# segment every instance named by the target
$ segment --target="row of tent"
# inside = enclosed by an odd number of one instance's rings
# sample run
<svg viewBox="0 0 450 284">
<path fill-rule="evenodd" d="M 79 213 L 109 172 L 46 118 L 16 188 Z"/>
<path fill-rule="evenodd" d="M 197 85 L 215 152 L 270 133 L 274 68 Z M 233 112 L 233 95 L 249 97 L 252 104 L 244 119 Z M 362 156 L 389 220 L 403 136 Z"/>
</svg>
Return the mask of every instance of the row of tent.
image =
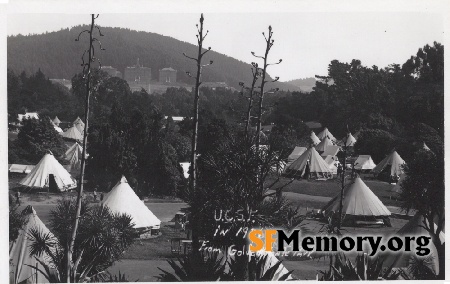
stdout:
<svg viewBox="0 0 450 284">
<path fill-rule="evenodd" d="M 342 209 L 342 213 L 344 217 L 343 222 L 374 221 L 383 222 L 386 224 L 391 213 L 388 209 L 362 180 L 357 176 L 352 183 L 347 185 L 344 189 L 344 195 Z M 429 232 L 425 229 L 425 225 L 428 225 L 427 221 L 417 212 L 413 218 L 408 221 L 397 233 L 398 236 L 430 236 Z M 404 251 L 385 255 L 383 265 L 387 267 L 391 266 L 401 268 L 407 267 L 413 263 L 414 251 Z M 325 217 L 329 217 L 334 214 L 339 214 L 340 206 L 340 193 L 323 207 L 322 211 Z M 432 268 L 437 275 L 439 272 L 439 260 L 437 257 L 437 248 L 431 243 L 430 247 L 431 251 L 429 260 Z M 445 242 L 445 235 L 442 231 L 439 236 L 441 242 Z"/>
<path fill-rule="evenodd" d="M 325 129 L 318 134 L 316 135 L 312 130 L 310 137 L 313 144 L 313 145 L 317 145 L 324 141 L 326 138 L 328 141 L 324 143 L 331 143 L 334 145 L 342 146 L 353 147 L 356 142 L 356 138 L 350 133 L 343 139 L 341 140 L 337 140 L 331 133 L 328 129 L 329 128 L 323 128 Z"/>
<path fill-rule="evenodd" d="M 292 153 L 289 155 L 287 164 L 285 170 L 285 175 L 296 177 L 302 177 L 309 171 L 312 177 L 321 178 L 332 178 L 331 174 L 336 174 L 340 163 L 336 156 L 336 153 L 327 153 L 320 155 L 314 146 L 307 149 L 304 147 L 295 147 Z M 395 150 L 377 165 L 375 165 L 370 155 L 360 155 L 354 163 L 355 170 L 370 170 L 375 174 L 379 174 L 386 169 L 390 167 L 389 171 L 391 176 L 400 176 L 403 172 L 403 166 L 405 162 Z"/>
<path fill-rule="evenodd" d="M 53 183 L 59 191 L 66 191 L 75 188 L 77 184 L 75 179 L 71 176 L 70 172 L 74 174 L 79 173 L 81 166 L 81 160 L 83 149 L 78 143 L 75 143 L 64 153 L 63 158 L 69 162 L 69 164 L 65 166 L 61 165 L 51 153 L 46 153 L 36 166 L 30 165 L 20 165 L 12 164 L 9 169 L 9 172 L 22 173 L 28 174 L 18 183 L 21 185 L 30 188 L 49 188 Z"/>
<path fill-rule="evenodd" d="M 35 258 L 30 256 L 31 251 L 30 242 L 28 235 L 32 229 L 36 229 L 42 233 L 52 235 L 50 231 L 40 219 L 32 207 L 28 206 L 23 212 L 26 221 L 25 225 L 14 242 L 10 243 L 9 250 L 10 275 L 11 283 L 48 283 L 48 281 L 40 271 L 30 266 L 36 266 L 40 269 L 39 262 L 49 264 L 49 257 L 45 252 L 36 258 L 40 261 L 38 262 Z M 124 176 L 110 192 L 105 199 L 103 204 L 109 207 L 113 212 L 126 213 L 132 216 L 135 227 L 148 225 L 159 226 L 161 221 L 151 212 L 137 196 L 128 184 Z M 362 181 L 357 178 L 352 184 L 348 186 L 345 195 L 343 211 L 346 215 L 346 218 L 357 216 L 363 214 L 374 213 L 378 216 L 389 216 L 390 212 Z M 413 235 L 430 236 L 428 231 L 423 226 L 427 223 L 420 214 L 417 214 L 398 231 L 396 235 L 401 236 L 409 236 Z M 415 251 L 409 252 L 404 251 L 385 256 L 383 265 L 387 267 L 405 268 L 412 264 Z M 437 248 L 431 243 L 430 263 L 432 268 L 436 274 L 439 273 L 439 260 L 437 257 Z M 278 261 L 272 253 L 268 258 L 265 269 L 273 266 Z M 324 211 L 327 212 L 336 207 L 336 197 L 325 207 Z M 274 278 L 276 278 L 288 272 L 284 266 L 280 265 Z M 445 235 L 442 231 L 439 237 L 441 242 L 445 242 Z M 122 201 L 121 198 L 128 198 Z"/>
<path fill-rule="evenodd" d="M 77 141 L 81 141 L 83 138 L 84 129 L 85 125 L 83 121 L 78 117 L 77 118 L 73 123 L 72 126 L 65 131 L 62 130 L 59 126 L 61 122 L 58 118 L 57 116 L 52 120 L 50 120 L 55 130 L 65 138 Z"/>
<path fill-rule="evenodd" d="M 24 228 L 20 232 L 18 237 L 10 246 L 9 252 L 11 267 L 10 276 L 14 283 L 48 283 L 47 280 L 41 272 L 31 267 L 32 266 L 38 265 L 36 260 L 30 256 L 30 242 L 27 236 L 31 229 L 35 228 L 47 235 L 52 233 L 39 218 L 33 208 L 30 206 L 26 208 L 27 222 Z M 128 183 L 124 176 L 111 190 L 105 197 L 101 204 L 102 206 L 106 206 L 114 213 L 130 215 L 135 229 L 139 231 L 142 229 L 159 229 L 161 222 L 136 194 Z M 275 265 L 279 261 L 272 252 L 266 260 L 265 267 L 266 270 Z M 278 279 L 283 275 L 287 274 L 288 270 L 281 264 L 275 274 L 274 278 Z M 44 253 L 37 258 L 41 261 L 48 264 L 48 255 Z"/>
</svg>

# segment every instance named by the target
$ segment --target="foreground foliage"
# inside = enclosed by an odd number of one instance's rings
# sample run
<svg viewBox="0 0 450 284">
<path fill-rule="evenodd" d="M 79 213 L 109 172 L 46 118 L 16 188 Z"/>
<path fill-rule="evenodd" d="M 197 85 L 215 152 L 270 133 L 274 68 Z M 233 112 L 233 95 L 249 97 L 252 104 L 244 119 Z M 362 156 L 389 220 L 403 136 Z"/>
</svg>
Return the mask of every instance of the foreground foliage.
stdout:
<svg viewBox="0 0 450 284">
<path fill-rule="evenodd" d="M 74 247 L 73 258 L 71 261 L 70 280 L 72 283 L 77 282 L 85 282 L 94 277 L 104 274 L 107 268 L 120 259 L 126 249 L 132 244 L 135 237 L 135 233 L 130 216 L 114 214 L 106 207 L 90 207 L 83 201 L 81 209 L 81 215 L 78 232 Z M 44 253 L 48 255 L 50 259 L 49 265 L 40 261 L 45 271 L 40 270 L 51 283 L 61 283 L 66 281 L 66 251 L 69 244 L 75 210 L 75 201 L 70 199 L 65 199 L 58 202 L 56 209 L 51 210 L 50 229 L 53 234 L 45 234 L 35 229 L 30 231 L 28 236 L 31 242 L 31 255 L 40 255 Z"/>
</svg>

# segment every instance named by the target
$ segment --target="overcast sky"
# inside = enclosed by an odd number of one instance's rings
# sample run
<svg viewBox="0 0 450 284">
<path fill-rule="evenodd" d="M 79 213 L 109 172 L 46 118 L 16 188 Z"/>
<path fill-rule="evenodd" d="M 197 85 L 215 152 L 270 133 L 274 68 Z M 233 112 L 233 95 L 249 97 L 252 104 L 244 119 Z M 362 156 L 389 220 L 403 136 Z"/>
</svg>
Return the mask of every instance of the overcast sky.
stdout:
<svg viewBox="0 0 450 284">
<path fill-rule="evenodd" d="M 402 64 L 421 47 L 434 41 L 444 42 L 444 15 L 434 10 L 420 12 L 412 10 L 404 11 L 400 9 L 384 11 L 379 9 L 374 11 L 342 11 L 336 12 L 316 10 L 303 12 L 299 11 L 290 12 L 280 8 L 281 12 L 273 13 L 279 8 L 253 13 L 243 12 L 239 13 L 210 11 L 212 9 L 205 9 L 205 28 L 210 31 L 205 44 L 216 51 L 249 63 L 255 60 L 251 55 L 251 51 L 261 54 L 264 50 L 264 39 L 261 33 L 271 24 L 273 28 L 275 43 L 269 55 L 270 61 L 277 61 L 282 57 L 283 63 L 277 66 L 270 67 L 269 73 L 273 76 L 280 76 L 281 81 L 327 74 L 327 67 L 331 60 L 335 59 L 346 62 L 359 58 L 364 65 L 384 67 L 392 63 Z M 101 26 L 120 27 L 157 33 L 195 44 L 195 25 L 198 21 L 199 13 L 180 13 L 179 9 L 174 11 L 155 13 L 101 13 L 97 23 Z M 90 16 L 86 14 L 73 14 L 72 10 L 64 13 L 45 13 L 34 14 L 29 10 L 27 14 L 15 13 L 20 9 L 16 9 L 7 16 L 7 31 L 8 35 L 50 32 L 90 22 Z"/>
</svg>

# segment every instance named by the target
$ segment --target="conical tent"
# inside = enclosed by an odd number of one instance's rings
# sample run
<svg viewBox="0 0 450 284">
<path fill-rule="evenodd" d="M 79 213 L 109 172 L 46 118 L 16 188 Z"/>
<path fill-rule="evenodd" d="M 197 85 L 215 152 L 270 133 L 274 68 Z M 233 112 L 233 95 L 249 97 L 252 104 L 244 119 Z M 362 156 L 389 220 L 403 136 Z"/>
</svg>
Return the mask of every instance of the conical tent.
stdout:
<svg viewBox="0 0 450 284">
<path fill-rule="evenodd" d="M 341 147 L 336 145 L 329 145 L 331 146 L 327 146 L 321 155 L 321 156 L 325 158 L 326 157 L 330 155 L 331 156 L 336 156 L 341 149 Z"/>
<path fill-rule="evenodd" d="M 329 155 L 328 154 L 324 160 L 328 165 L 333 174 L 337 174 L 337 170 L 340 164 L 340 163 L 337 157 L 335 156 Z"/>
<path fill-rule="evenodd" d="M 183 174 L 186 179 L 189 178 L 189 174 L 190 162 L 180 162 L 180 164 L 183 170 Z"/>
<path fill-rule="evenodd" d="M 72 127 L 65 131 L 62 135 L 65 138 L 81 141 L 83 138 L 83 137 L 80 131 L 74 126 L 72 126 Z"/>
<path fill-rule="evenodd" d="M 77 118 L 73 123 L 74 126 L 78 129 L 81 134 L 82 132 L 83 134 L 85 125 L 84 123 L 78 116 Z"/>
<path fill-rule="evenodd" d="M 359 155 L 357 159 L 354 164 L 354 168 L 357 170 L 371 170 L 376 167 L 376 165 L 373 161 L 370 155 Z"/>
<path fill-rule="evenodd" d="M 344 137 L 345 142 L 345 146 L 349 147 L 353 147 L 356 142 L 356 140 L 351 133 L 348 133 L 348 135 L 345 139 Z"/>
<path fill-rule="evenodd" d="M 57 116 L 55 116 L 54 120 L 53 118 L 53 122 L 56 126 L 60 126 L 59 125 L 61 122 Z"/>
<path fill-rule="evenodd" d="M 361 179 L 359 176 L 350 184 L 344 189 L 344 194 L 342 212 L 343 215 L 355 217 L 383 217 L 390 216 L 391 212 L 386 207 L 379 199 Z M 340 193 L 328 203 L 323 209 L 325 216 L 329 216 L 335 213 L 339 214 L 340 206 Z"/>
<path fill-rule="evenodd" d="M 76 169 L 78 169 L 80 166 L 83 149 L 76 141 L 65 153 L 63 157 L 66 160 L 70 162 L 71 168 Z"/>
<path fill-rule="evenodd" d="M 298 177 L 303 177 L 305 173 L 307 165 L 309 166 L 309 170 L 311 174 L 315 175 L 317 177 L 321 177 L 332 178 L 332 172 L 329 168 L 327 163 L 323 159 L 317 152 L 313 146 L 306 151 L 296 160 L 286 168 L 286 175 L 290 175 Z"/>
<path fill-rule="evenodd" d="M 399 176 L 404 172 L 402 168 L 402 167 L 405 163 L 405 162 L 396 151 L 393 151 L 393 152 L 379 163 L 378 164 L 375 168 L 372 169 L 373 173 L 378 174 L 382 172 L 387 166 L 390 166 L 390 175 L 393 176 Z"/>
<path fill-rule="evenodd" d="M 300 157 L 307 149 L 306 147 L 302 147 L 296 146 L 292 152 L 288 157 L 288 165 L 290 164 Z"/>
<path fill-rule="evenodd" d="M 424 143 L 426 142 L 423 142 L 423 144 L 422 149 L 427 151 L 431 151 L 429 147 Z"/>
<path fill-rule="evenodd" d="M 321 140 L 322 140 L 326 137 L 328 137 L 330 140 L 335 141 L 336 141 L 336 138 L 329 132 L 328 128 L 323 128 L 325 129 L 316 136 Z"/>
<path fill-rule="evenodd" d="M 311 131 L 311 135 L 310 137 L 312 141 L 313 145 L 316 145 L 320 143 L 321 142 L 320 140 L 313 131 Z"/>
<path fill-rule="evenodd" d="M 104 206 L 108 206 L 112 212 L 130 215 L 134 224 L 134 228 L 145 228 L 150 227 L 155 228 L 159 228 L 161 221 L 157 218 L 137 195 L 129 185 L 124 175 L 121 179 L 114 187 L 105 197 L 102 203 Z"/>
<path fill-rule="evenodd" d="M 428 222 L 420 213 L 416 213 L 414 217 L 405 224 L 395 235 L 398 236 L 422 236 L 431 237 L 430 234 L 424 227 L 428 227 Z M 413 259 L 416 254 L 414 250 L 409 252 L 403 250 L 393 253 L 387 253 L 383 262 L 383 266 L 389 267 L 392 265 L 397 268 L 406 268 L 412 263 Z M 439 264 L 438 253 L 436 248 L 434 244 L 430 240 L 430 244 L 427 246 L 430 250 L 430 254 L 426 258 L 430 257 L 431 268 L 437 275 L 439 272 Z M 440 231 L 439 238 L 441 243 L 445 242 L 445 233 Z M 435 231 L 437 227 L 435 224 Z"/>
<path fill-rule="evenodd" d="M 406 177 L 406 174 L 401 174 L 399 177 L 399 179 L 396 184 L 392 187 L 392 191 L 400 194 L 402 191 L 401 185 L 403 181 Z"/>
<path fill-rule="evenodd" d="M 27 187 L 45 188 L 49 186 L 50 179 L 50 175 L 53 175 L 56 184 L 60 191 L 65 191 L 72 188 L 76 187 L 76 182 L 62 165 L 56 160 L 52 154 L 48 153 L 43 157 L 40 161 L 26 177 L 20 181 L 20 184 Z"/>
<path fill-rule="evenodd" d="M 10 282 L 15 284 L 18 283 L 49 283 L 49 282 L 40 271 L 27 265 L 37 266 L 41 270 L 45 271 L 42 265 L 35 258 L 30 256 L 30 241 L 27 235 L 32 229 L 36 229 L 43 234 L 49 234 L 52 236 L 49 230 L 37 215 L 34 209 L 29 205 L 23 212 L 25 216 L 26 224 L 19 232 L 19 234 L 16 240 L 10 244 L 9 252 L 10 268 Z M 45 263 L 45 264 L 49 264 L 49 257 L 45 252 L 36 258 Z"/>
<path fill-rule="evenodd" d="M 319 152 L 324 152 L 327 148 L 329 146 L 334 146 L 333 142 L 327 137 L 325 137 L 319 144 L 315 146 L 315 149 Z"/>
</svg>

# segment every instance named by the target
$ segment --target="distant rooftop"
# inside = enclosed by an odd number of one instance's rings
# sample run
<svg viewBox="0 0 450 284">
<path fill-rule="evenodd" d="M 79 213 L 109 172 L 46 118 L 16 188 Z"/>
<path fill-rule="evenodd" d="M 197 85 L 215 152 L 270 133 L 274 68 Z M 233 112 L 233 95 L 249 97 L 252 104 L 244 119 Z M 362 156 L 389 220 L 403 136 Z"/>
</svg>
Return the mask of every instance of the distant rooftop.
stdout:
<svg viewBox="0 0 450 284">
<path fill-rule="evenodd" d="M 167 68 L 164 68 L 159 71 L 178 71 L 170 67 Z"/>
<path fill-rule="evenodd" d="M 313 129 L 317 129 L 322 128 L 322 124 L 316 121 L 308 121 L 310 122 L 305 122 L 305 125 L 309 126 L 308 127 L 308 128 Z"/>
</svg>

